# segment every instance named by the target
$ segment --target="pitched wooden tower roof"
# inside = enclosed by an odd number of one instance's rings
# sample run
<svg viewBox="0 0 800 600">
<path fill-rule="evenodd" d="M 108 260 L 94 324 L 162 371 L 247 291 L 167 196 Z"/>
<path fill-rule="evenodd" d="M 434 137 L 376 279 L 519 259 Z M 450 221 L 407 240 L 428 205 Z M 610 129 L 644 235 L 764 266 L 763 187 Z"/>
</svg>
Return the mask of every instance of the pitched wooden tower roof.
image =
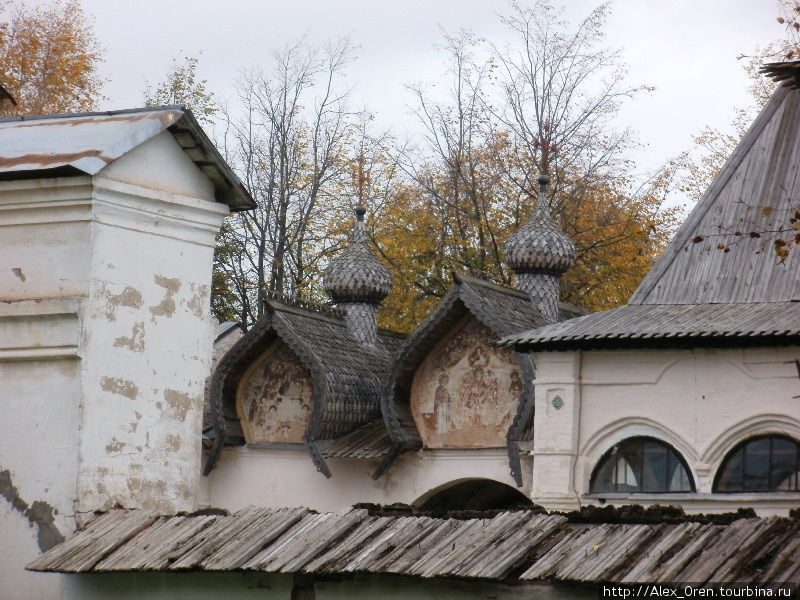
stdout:
<svg viewBox="0 0 800 600">
<path fill-rule="evenodd" d="M 782 261 L 774 250 L 776 240 L 787 237 L 795 211 L 800 210 L 800 92 L 781 86 L 771 98 L 656 264 L 644 279 L 628 304 L 684 304 L 774 302 L 800 299 L 800 256 L 794 251 Z"/>
<path fill-rule="evenodd" d="M 505 337 L 500 344 L 526 351 L 624 347 L 782 345 L 800 343 L 800 249 L 789 250 L 795 243 L 800 215 L 800 61 L 765 66 L 764 72 L 782 82 L 662 255 L 625 306 Z"/>
</svg>

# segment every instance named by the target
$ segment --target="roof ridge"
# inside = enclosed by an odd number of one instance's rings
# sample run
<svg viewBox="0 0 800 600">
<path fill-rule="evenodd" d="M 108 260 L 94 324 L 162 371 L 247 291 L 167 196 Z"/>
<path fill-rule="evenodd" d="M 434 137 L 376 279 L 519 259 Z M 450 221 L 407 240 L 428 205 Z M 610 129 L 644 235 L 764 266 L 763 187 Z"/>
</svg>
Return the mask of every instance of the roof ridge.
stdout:
<svg viewBox="0 0 800 600">
<path fill-rule="evenodd" d="M 0 123 L 29 121 L 92 117 L 113 116 L 137 113 L 154 112 L 173 111 L 190 112 L 190 110 L 186 105 L 180 104 L 162 105 L 104 111 L 93 111 L 30 115 L 23 115 L 4 117 L 0 118 Z"/>
<path fill-rule="evenodd" d="M 518 289 L 495 282 L 463 273 L 453 272 L 453 278 L 456 283 L 469 285 L 472 284 L 481 285 L 485 287 L 527 299 L 529 298 L 528 294 Z"/>
<path fill-rule="evenodd" d="M 267 290 L 266 294 L 268 303 L 274 310 L 276 304 L 281 305 L 281 309 L 291 308 L 294 309 L 299 309 L 305 313 L 310 313 L 314 316 L 321 316 L 332 317 L 338 319 L 343 319 L 345 315 L 343 310 L 313 301 L 301 298 L 297 296 L 291 296 L 271 290 Z"/>
</svg>

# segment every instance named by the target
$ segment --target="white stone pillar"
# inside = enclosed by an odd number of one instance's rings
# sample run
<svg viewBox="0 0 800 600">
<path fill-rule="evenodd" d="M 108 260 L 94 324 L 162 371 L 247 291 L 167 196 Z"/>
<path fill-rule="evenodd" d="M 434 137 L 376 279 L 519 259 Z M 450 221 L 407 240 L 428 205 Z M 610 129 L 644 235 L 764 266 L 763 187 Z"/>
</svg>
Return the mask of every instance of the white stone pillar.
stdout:
<svg viewBox="0 0 800 600">
<path fill-rule="evenodd" d="M 551 510 L 570 510 L 578 507 L 579 503 L 574 485 L 574 469 L 578 453 L 580 413 L 580 384 L 581 352 L 546 352 L 534 354 L 534 362 L 536 366 L 533 468 L 531 499 L 535 502 Z"/>
<path fill-rule="evenodd" d="M 212 258 L 216 234 L 227 211 L 226 205 L 186 195 L 170 194 L 168 198 L 152 189 L 101 179 L 95 183 L 92 205 L 91 271 L 87 298 L 82 311 L 81 372 L 82 408 L 76 509 L 81 512 L 108 508 L 116 504 L 167 513 L 195 509 L 200 472 L 203 395 L 211 357 L 210 291 Z"/>
</svg>

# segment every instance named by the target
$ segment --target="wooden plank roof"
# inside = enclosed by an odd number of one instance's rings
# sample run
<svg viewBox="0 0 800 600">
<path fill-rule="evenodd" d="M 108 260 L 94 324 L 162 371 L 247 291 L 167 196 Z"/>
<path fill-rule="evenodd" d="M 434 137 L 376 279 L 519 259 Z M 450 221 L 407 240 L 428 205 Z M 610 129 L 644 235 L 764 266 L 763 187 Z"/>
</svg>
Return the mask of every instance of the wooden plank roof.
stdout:
<svg viewBox="0 0 800 600">
<path fill-rule="evenodd" d="M 780 86 L 770 99 L 658 261 L 644 279 L 630 300 L 630 304 L 682 304 L 800 301 L 800 253 L 794 251 L 783 261 L 774 252 L 774 241 L 795 232 L 790 221 L 800 207 L 800 92 Z"/>
<path fill-rule="evenodd" d="M 638 305 L 631 304 L 503 338 L 499 344 L 529 350 L 554 350 L 637 347 L 683 347 L 741 345 L 775 345 L 800 344 L 800 302 L 775 302 L 773 303 Z"/>
<path fill-rule="evenodd" d="M 247 570 L 277 573 L 303 572 L 312 574 L 383 573 L 424 577 L 453 577 L 503 581 L 634 582 L 800 582 L 800 520 L 785 518 L 742 518 L 723 525 L 696 522 L 650 523 L 572 523 L 566 516 L 535 511 L 510 511 L 472 515 L 430 516 L 373 513 L 363 508 L 341 513 L 317 513 L 304 508 L 247 508 L 230 515 L 217 510 L 193 515 L 157 516 L 134 510 L 113 510 L 99 517 L 27 566 L 29 570 L 74 573 L 129 571 L 218 571 Z"/>
</svg>

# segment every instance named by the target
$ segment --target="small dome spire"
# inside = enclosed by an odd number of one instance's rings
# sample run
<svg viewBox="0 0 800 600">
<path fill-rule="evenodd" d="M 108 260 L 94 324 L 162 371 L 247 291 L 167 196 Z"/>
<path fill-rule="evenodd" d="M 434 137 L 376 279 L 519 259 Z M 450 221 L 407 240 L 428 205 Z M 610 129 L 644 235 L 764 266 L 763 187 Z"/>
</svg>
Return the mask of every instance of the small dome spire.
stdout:
<svg viewBox="0 0 800 600">
<path fill-rule="evenodd" d="M 324 287 L 335 303 L 356 302 L 377 304 L 387 296 L 391 289 L 391 276 L 387 267 L 377 259 L 370 248 L 364 222 L 366 210 L 362 205 L 355 208 L 356 219 L 349 245 L 332 260 L 324 274 Z"/>
<path fill-rule="evenodd" d="M 538 204 L 531 218 L 508 239 L 504 247 L 507 265 L 517 273 L 545 273 L 559 275 L 565 272 L 573 264 L 575 255 L 575 246 L 568 236 L 554 223 L 548 212 L 546 196 L 549 179 L 542 173 L 538 178 L 540 188 Z"/>
</svg>

